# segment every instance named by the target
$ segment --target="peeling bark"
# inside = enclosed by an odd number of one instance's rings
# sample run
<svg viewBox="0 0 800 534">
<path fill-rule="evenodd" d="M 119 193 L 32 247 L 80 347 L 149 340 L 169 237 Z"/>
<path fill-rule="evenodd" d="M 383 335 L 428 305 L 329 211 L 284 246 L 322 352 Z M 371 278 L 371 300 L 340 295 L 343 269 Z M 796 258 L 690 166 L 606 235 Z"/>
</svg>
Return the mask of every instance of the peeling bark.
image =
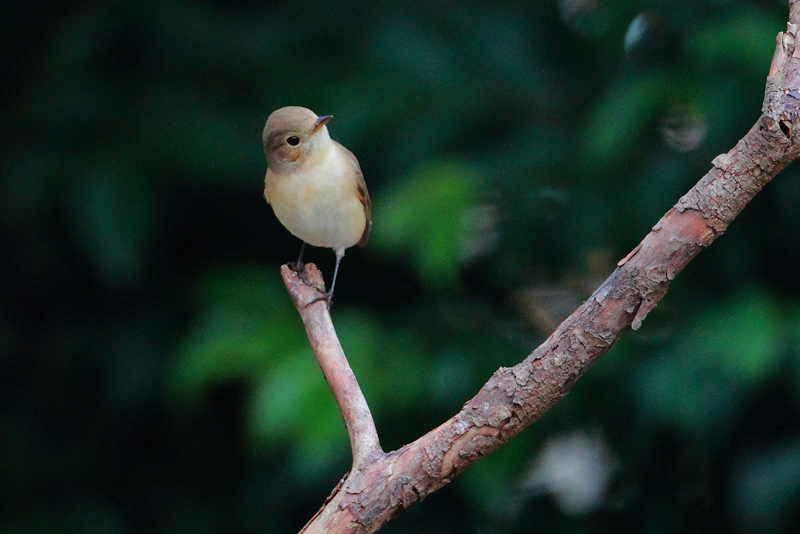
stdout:
<svg viewBox="0 0 800 534">
<path fill-rule="evenodd" d="M 800 19 L 798 0 L 791 0 L 788 32 L 778 34 L 776 50 L 767 80 L 762 116 L 732 150 L 713 159 L 713 168 L 667 212 L 635 249 L 620 261 L 611 276 L 531 354 L 515 367 L 499 369 L 459 413 L 422 437 L 396 451 L 383 453 L 368 429 L 363 447 L 359 445 L 364 437 L 353 437 L 353 427 L 367 428 L 372 424 L 368 408 L 345 414 L 352 403 L 347 396 L 360 396 L 354 376 L 346 388 L 331 384 L 345 416 L 354 452 L 354 466 L 323 507 L 301 531 L 307 533 L 369 533 L 375 531 L 405 508 L 450 482 L 455 476 L 528 426 L 566 395 L 572 385 L 598 357 L 608 351 L 629 327 L 636 329 L 665 294 L 671 282 L 693 258 L 718 238 L 752 198 L 800 153 L 794 134 L 800 123 L 800 49 L 795 49 Z M 284 279 L 307 328 L 314 350 L 329 344 L 326 334 L 335 336 L 332 326 L 318 329 L 312 325 L 330 323 L 326 305 L 309 305 L 317 290 L 304 291 L 299 286 L 310 287 L 284 265 Z M 315 285 L 323 283 L 315 268 L 304 275 Z M 329 356 L 317 354 L 327 379 L 332 380 L 324 362 Z"/>
</svg>

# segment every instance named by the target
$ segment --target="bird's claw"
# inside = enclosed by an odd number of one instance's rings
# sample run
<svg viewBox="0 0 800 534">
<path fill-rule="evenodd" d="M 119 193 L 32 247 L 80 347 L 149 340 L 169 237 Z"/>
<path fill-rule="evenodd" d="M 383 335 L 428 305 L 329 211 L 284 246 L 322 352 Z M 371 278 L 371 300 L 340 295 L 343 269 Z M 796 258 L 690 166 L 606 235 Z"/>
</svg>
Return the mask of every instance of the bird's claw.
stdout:
<svg viewBox="0 0 800 534">
<path fill-rule="evenodd" d="M 292 262 L 288 264 L 291 269 L 296 272 L 298 276 L 305 285 L 312 287 L 319 290 L 319 288 L 311 282 L 307 274 L 306 267 L 306 263 Z"/>
<path fill-rule="evenodd" d="M 308 302 L 304 307 L 305 308 L 319 301 L 325 300 L 328 304 L 328 311 L 331 308 L 333 292 L 326 292 L 317 285 L 311 282 L 307 276 L 306 263 L 292 262 L 288 264 L 289 268 L 296 272 L 301 281 L 306 285 L 314 289 L 322 295 Z"/>
<path fill-rule="evenodd" d="M 301 276 L 301 278 L 304 276 L 305 272 L 305 266 L 306 266 L 305 262 L 301 263 L 297 262 L 289 262 L 288 264 L 289 268 L 297 273 Z"/>
</svg>

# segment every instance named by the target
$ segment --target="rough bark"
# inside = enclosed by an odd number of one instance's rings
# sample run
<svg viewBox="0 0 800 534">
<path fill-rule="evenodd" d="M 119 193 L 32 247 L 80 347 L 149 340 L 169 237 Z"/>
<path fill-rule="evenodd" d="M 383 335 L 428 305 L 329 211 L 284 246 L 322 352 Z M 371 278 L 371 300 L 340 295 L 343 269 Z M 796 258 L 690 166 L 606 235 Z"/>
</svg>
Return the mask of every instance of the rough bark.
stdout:
<svg viewBox="0 0 800 534">
<path fill-rule="evenodd" d="M 549 338 L 517 366 L 499 369 L 459 413 L 422 437 L 394 452 L 381 452 L 368 410 L 348 410 L 346 396 L 360 394 L 331 382 L 350 430 L 354 457 L 353 467 L 333 492 L 324 506 L 301 531 L 307 533 L 372 533 L 411 504 L 447 484 L 465 468 L 491 452 L 538 419 L 547 410 L 555 405 L 598 357 L 608 351 L 629 327 L 636 329 L 664 295 L 672 281 L 694 257 L 718 238 L 752 198 L 800 153 L 794 134 L 800 125 L 800 47 L 795 48 L 800 20 L 799 0 L 791 0 L 788 32 L 778 34 L 776 50 L 767 80 L 762 116 L 732 150 L 713 159 L 713 168 L 669 210 L 593 295 L 557 328 Z M 325 304 L 308 304 L 320 295 L 284 265 L 283 278 L 304 321 L 314 349 L 332 344 L 333 326 L 322 328 L 308 326 L 331 322 Z M 315 285 L 323 286 L 317 269 L 304 274 Z M 323 361 L 330 357 L 324 351 L 317 353 L 327 379 L 332 378 Z M 352 431 L 372 425 L 372 430 L 363 432 L 367 446 Z"/>
</svg>

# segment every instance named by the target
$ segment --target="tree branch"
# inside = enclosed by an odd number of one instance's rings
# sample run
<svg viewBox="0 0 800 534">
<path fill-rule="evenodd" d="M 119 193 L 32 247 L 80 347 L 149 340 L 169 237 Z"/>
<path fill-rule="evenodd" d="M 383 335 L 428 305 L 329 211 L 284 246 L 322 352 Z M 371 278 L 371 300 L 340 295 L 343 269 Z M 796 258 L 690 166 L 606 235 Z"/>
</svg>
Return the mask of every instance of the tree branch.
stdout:
<svg viewBox="0 0 800 534">
<path fill-rule="evenodd" d="M 800 125 L 800 49 L 796 49 L 800 11 L 797 0 L 791 0 L 788 31 L 778 35 L 776 50 L 767 80 L 762 116 L 732 150 L 713 159 L 713 168 L 669 210 L 593 295 L 557 328 L 549 338 L 516 367 L 499 369 L 458 414 L 416 441 L 388 454 L 380 452 L 369 411 L 336 340 L 326 305 L 306 305 L 319 294 L 306 286 L 313 296 L 306 296 L 298 277 L 283 266 L 284 279 L 304 321 L 317 357 L 342 409 L 354 450 L 354 466 L 326 503 L 302 531 L 308 533 L 372 533 L 412 503 L 445 485 L 465 468 L 490 453 L 536 420 L 563 397 L 574 383 L 598 357 L 608 351 L 629 327 L 636 329 L 664 295 L 671 282 L 696 255 L 712 243 L 766 184 L 800 154 L 794 135 Z M 344 369 L 342 378 L 331 369 Z M 336 364 L 326 363 L 329 358 L 336 358 Z"/>
<path fill-rule="evenodd" d="M 305 326 L 311 346 L 324 375 L 332 390 L 344 419 L 350 438 L 354 468 L 363 465 L 371 455 L 382 453 L 377 433 L 370 410 L 337 337 L 335 331 L 324 295 L 324 282 L 320 271 L 312 264 L 306 264 L 304 273 L 305 281 L 292 269 L 287 265 L 283 265 L 281 269 L 282 276 L 292 299 L 299 312 Z"/>
</svg>

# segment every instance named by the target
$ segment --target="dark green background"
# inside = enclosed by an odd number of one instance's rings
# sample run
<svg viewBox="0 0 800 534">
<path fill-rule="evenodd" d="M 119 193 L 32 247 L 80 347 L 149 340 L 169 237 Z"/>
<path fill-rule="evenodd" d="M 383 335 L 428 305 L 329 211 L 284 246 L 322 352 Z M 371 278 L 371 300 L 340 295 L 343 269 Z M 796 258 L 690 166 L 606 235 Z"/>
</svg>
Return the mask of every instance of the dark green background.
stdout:
<svg viewBox="0 0 800 534">
<path fill-rule="evenodd" d="M 5 2 L 0 10 L 0 274 L 0 533 L 141 533 L 296 532 L 315 511 L 351 461 L 346 433 L 279 277 L 279 265 L 295 259 L 300 243 L 278 224 L 261 194 L 265 163 L 259 135 L 271 110 L 297 104 L 333 116 L 330 133 L 359 157 L 374 203 L 374 234 L 367 248 L 349 250 L 342 265 L 332 317 L 372 409 L 385 450 L 411 441 L 455 413 L 497 367 L 518 363 L 612 271 L 614 265 L 758 118 L 776 33 L 786 28 L 785 1 L 392 2 L 358 1 L 281 2 Z M 800 182 L 793 166 L 761 193 L 723 237 L 683 272 L 658 308 L 580 380 L 566 399 L 529 430 L 384 528 L 394 533 L 659 532 L 790 532 L 800 528 Z M 614 470 L 609 488 L 593 508 L 571 515 L 525 480 L 545 444 L 576 431 L 606 442 Z M 308 254 L 331 280 L 333 253 L 317 248 Z"/>
</svg>

